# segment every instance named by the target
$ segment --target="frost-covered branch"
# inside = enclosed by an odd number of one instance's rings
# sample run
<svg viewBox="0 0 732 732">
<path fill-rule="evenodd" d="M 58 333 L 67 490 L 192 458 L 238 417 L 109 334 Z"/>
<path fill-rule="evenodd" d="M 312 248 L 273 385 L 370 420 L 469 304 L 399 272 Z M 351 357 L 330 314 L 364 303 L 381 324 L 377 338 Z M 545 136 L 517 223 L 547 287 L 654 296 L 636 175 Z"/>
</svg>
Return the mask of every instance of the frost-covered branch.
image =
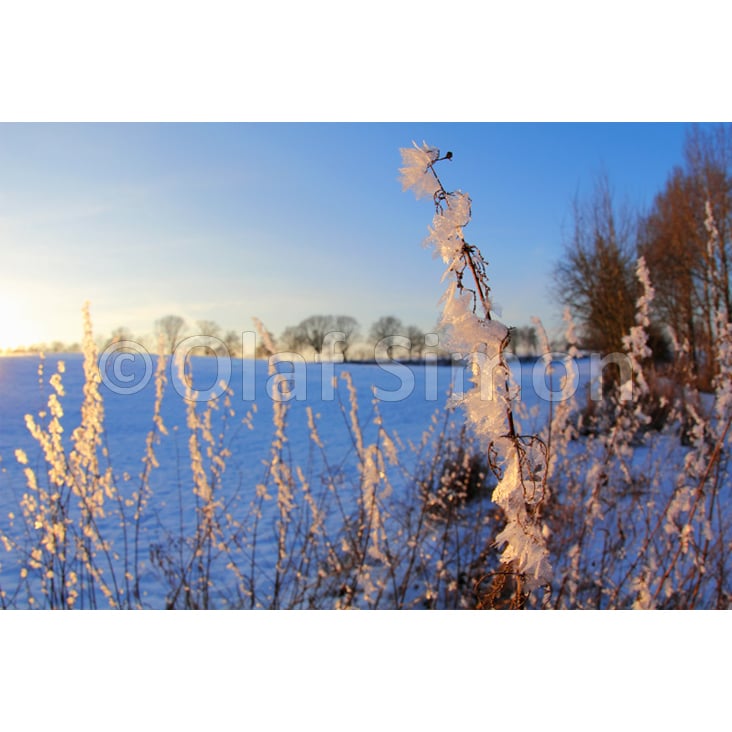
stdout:
<svg viewBox="0 0 732 732">
<path fill-rule="evenodd" d="M 547 456 L 546 447 L 538 437 L 520 435 L 512 404 L 519 394 L 504 356 L 510 337 L 509 330 L 493 318 L 485 259 L 477 248 L 466 241 L 462 231 L 471 219 L 471 199 L 461 191 L 447 192 L 434 169 L 436 162 L 452 158 L 452 152 L 441 157 L 438 148 L 414 143 L 413 147 L 401 149 L 403 166 L 400 171 L 403 190 L 413 190 L 417 198 L 432 196 L 435 206 L 435 214 L 427 241 L 447 266 L 444 277 L 451 279 L 441 301 L 443 305 L 441 324 L 446 332 L 446 345 L 450 350 L 468 353 L 472 381 L 475 387 L 461 398 L 468 419 L 477 435 L 486 441 L 491 463 L 499 481 L 492 498 L 503 509 L 506 519 L 505 529 L 496 537 L 496 545 L 505 547 L 501 556 L 502 574 L 513 574 L 517 580 L 517 596 L 549 584 L 551 577 L 551 570 L 539 520 L 539 510 L 545 496 Z"/>
</svg>

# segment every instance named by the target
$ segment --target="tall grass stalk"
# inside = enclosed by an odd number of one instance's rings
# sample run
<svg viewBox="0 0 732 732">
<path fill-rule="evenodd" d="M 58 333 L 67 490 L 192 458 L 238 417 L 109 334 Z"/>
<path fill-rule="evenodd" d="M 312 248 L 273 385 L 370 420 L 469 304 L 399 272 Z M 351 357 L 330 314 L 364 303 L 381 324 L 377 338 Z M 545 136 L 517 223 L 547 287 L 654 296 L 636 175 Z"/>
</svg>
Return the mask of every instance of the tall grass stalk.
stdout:
<svg viewBox="0 0 732 732">
<path fill-rule="evenodd" d="M 504 510 L 506 525 L 496 538 L 497 545 L 504 545 L 501 569 L 493 588 L 488 594 L 488 604 L 493 605 L 510 576 L 515 586 L 513 607 L 523 606 L 529 593 L 542 587 L 547 589 L 551 580 L 551 567 L 541 530 L 540 512 L 546 496 L 547 453 L 545 444 L 538 436 L 521 434 L 513 405 L 518 396 L 505 356 L 511 332 L 493 318 L 485 260 L 479 249 L 465 240 L 462 230 L 471 219 L 471 200 L 461 191 L 447 192 L 435 170 L 436 163 L 453 158 L 451 152 L 441 159 L 439 149 L 415 143 L 413 147 L 401 149 L 403 165 L 400 171 L 403 188 L 413 190 L 417 197 L 431 197 L 436 208 L 428 240 L 447 267 L 445 273 L 450 282 L 443 297 L 442 325 L 447 331 L 447 347 L 470 355 L 472 381 L 475 388 L 462 397 L 468 420 L 478 435 L 485 440 L 485 452 L 498 478 L 492 499 Z"/>
</svg>

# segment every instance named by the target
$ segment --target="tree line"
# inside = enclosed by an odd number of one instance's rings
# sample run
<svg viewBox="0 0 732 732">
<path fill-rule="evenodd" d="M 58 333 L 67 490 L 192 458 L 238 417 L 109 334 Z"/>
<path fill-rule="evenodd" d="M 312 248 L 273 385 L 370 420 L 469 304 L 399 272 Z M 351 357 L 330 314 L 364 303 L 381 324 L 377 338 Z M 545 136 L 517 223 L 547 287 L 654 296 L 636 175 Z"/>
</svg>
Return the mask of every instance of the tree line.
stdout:
<svg viewBox="0 0 732 732">
<path fill-rule="evenodd" d="M 417 325 L 405 325 L 401 319 L 393 315 L 383 316 L 376 320 L 364 335 L 360 324 L 355 317 L 345 315 L 310 315 L 296 324 L 285 327 L 279 336 L 268 331 L 269 338 L 278 352 L 294 352 L 319 359 L 329 350 L 328 354 L 342 357 L 344 361 L 373 359 L 378 345 L 388 357 L 404 360 L 418 360 L 423 357 L 425 346 L 425 333 Z M 242 357 L 242 333 L 234 330 L 225 331 L 213 320 L 198 320 L 190 326 L 181 316 L 170 314 L 155 321 L 153 338 L 138 339 L 127 327 L 116 327 L 109 337 L 101 340 L 99 345 L 102 349 L 126 341 L 145 341 L 148 345 L 159 344 L 164 352 L 172 353 L 185 338 L 191 336 L 209 336 L 215 338 L 220 344 L 211 343 L 212 347 L 199 347 L 195 349 L 202 355 L 230 355 L 234 357 Z M 261 339 L 257 339 L 255 357 L 265 357 L 270 355 Z M 443 355 L 438 346 L 430 351 Z"/>
<path fill-rule="evenodd" d="M 634 273 L 638 257 L 644 256 L 655 292 L 649 344 L 657 360 L 670 360 L 672 351 L 682 358 L 677 367 L 686 369 L 703 389 L 709 387 L 715 374 L 714 344 L 717 336 L 716 315 L 721 311 L 730 320 L 732 299 L 730 289 L 732 210 L 732 126 L 719 125 L 709 128 L 691 127 L 686 135 L 682 163 L 671 170 L 664 185 L 646 211 L 616 201 L 608 177 L 599 177 L 589 198 L 574 201 L 571 231 L 565 240 L 564 256 L 554 268 L 554 291 L 557 300 L 569 308 L 580 327 L 582 347 L 604 353 L 623 351 L 623 339 L 633 325 L 639 286 Z"/>
<path fill-rule="evenodd" d="M 411 360 L 419 360 L 423 355 L 425 347 L 425 333 L 417 325 L 405 325 L 401 319 L 392 315 L 380 317 L 373 323 L 364 337 L 358 321 L 350 315 L 312 315 L 302 320 L 296 325 L 286 327 L 276 342 L 279 350 L 297 352 L 310 351 L 319 359 L 327 348 L 331 348 L 346 361 L 356 358 L 361 360 L 374 358 L 378 347 L 389 357 Z"/>
<path fill-rule="evenodd" d="M 426 344 L 425 333 L 417 325 L 406 325 L 396 316 L 382 316 L 374 322 L 364 337 L 360 324 L 354 317 L 345 315 L 311 315 L 295 325 L 285 327 L 279 337 L 270 332 L 269 336 L 277 351 L 294 352 L 321 358 L 324 350 L 332 344 L 333 352 L 345 360 L 371 360 L 375 358 L 377 346 L 381 344 L 382 355 L 401 360 L 421 360 L 427 349 L 439 358 L 448 359 L 449 354 L 440 348 L 439 342 Z M 100 351 L 120 343 L 121 350 L 125 350 L 124 343 L 128 341 L 145 346 L 152 351 L 162 350 L 171 354 L 185 338 L 193 335 L 214 337 L 221 343 L 212 348 L 197 347 L 193 352 L 199 355 L 227 355 L 237 358 L 242 357 L 242 334 L 235 330 L 223 330 L 214 320 L 198 320 L 189 325 L 182 316 L 170 314 L 155 320 L 153 336 L 135 334 L 125 326 L 115 327 L 108 336 L 97 338 Z M 533 357 L 538 356 L 539 346 L 537 334 L 533 326 L 513 328 L 509 350 L 513 355 Z M 35 344 L 22 350 L 29 353 L 64 353 L 81 352 L 80 343 L 69 344 L 54 340 L 51 344 Z M 255 357 L 265 357 L 269 355 L 261 339 L 256 346 Z M 331 338 L 334 333 L 343 334 L 338 341 Z"/>
</svg>

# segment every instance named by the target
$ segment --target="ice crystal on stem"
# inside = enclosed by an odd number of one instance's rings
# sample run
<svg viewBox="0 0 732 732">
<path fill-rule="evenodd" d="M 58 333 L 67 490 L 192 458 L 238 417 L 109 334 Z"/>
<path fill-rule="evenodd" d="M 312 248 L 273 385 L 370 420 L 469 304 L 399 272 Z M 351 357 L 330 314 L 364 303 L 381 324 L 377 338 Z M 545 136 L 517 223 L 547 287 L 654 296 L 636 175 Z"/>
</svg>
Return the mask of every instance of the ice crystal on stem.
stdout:
<svg viewBox="0 0 732 732">
<path fill-rule="evenodd" d="M 424 197 L 433 196 L 439 187 L 431 167 L 439 158 L 439 150 L 431 147 L 424 143 L 420 147 L 415 141 L 412 148 L 404 148 L 400 150 L 404 167 L 400 168 L 401 179 L 403 190 L 412 189 L 418 199 Z"/>
<path fill-rule="evenodd" d="M 452 350 L 469 352 L 471 379 L 474 386 L 461 400 L 468 419 L 478 436 L 487 441 L 487 451 L 499 481 L 492 498 L 504 511 L 507 525 L 496 538 L 496 546 L 503 546 L 501 573 L 513 575 L 517 581 L 517 596 L 550 583 L 551 573 L 547 550 L 541 533 L 540 510 L 546 483 L 546 446 L 537 437 L 520 435 L 512 406 L 518 392 L 503 354 L 510 338 L 508 328 L 493 319 L 486 268 L 487 263 L 478 249 L 466 242 L 462 231 L 471 219 L 471 200 L 464 192 L 447 192 L 436 173 L 433 164 L 453 156 L 449 152 L 442 159 L 437 148 L 414 143 L 413 147 L 400 149 L 404 166 L 400 170 L 402 188 L 413 190 L 417 198 L 432 195 L 436 210 L 426 243 L 434 246 L 435 252 L 447 266 L 444 277 L 451 280 L 442 299 L 443 307 L 441 323 L 446 333 L 446 346 Z"/>
<path fill-rule="evenodd" d="M 636 304 L 636 325 L 631 328 L 629 334 L 623 338 L 623 344 L 629 357 L 632 368 L 632 376 L 639 391 L 634 401 L 638 402 L 640 397 L 645 396 L 649 390 L 643 371 L 643 362 L 651 357 L 652 353 L 648 343 L 648 329 L 650 325 L 650 307 L 656 294 L 651 284 L 649 272 L 644 257 L 640 257 L 637 262 L 636 276 L 640 283 L 642 290 Z M 621 401 L 630 401 L 633 397 L 633 382 L 629 381 L 621 386 Z"/>
</svg>

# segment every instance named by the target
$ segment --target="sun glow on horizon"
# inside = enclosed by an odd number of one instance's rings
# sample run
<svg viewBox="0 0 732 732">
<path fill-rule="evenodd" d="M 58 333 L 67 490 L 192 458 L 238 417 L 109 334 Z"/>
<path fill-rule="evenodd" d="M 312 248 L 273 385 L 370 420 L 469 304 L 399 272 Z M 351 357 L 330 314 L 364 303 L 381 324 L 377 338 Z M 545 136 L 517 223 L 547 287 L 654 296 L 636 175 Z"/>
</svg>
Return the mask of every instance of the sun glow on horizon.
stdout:
<svg viewBox="0 0 732 732">
<path fill-rule="evenodd" d="M 4 294 L 0 294 L 0 351 L 11 351 L 28 347 L 41 341 L 39 325 L 32 319 L 26 316 L 24 306 L 22 302 Z"/>
</svg>

